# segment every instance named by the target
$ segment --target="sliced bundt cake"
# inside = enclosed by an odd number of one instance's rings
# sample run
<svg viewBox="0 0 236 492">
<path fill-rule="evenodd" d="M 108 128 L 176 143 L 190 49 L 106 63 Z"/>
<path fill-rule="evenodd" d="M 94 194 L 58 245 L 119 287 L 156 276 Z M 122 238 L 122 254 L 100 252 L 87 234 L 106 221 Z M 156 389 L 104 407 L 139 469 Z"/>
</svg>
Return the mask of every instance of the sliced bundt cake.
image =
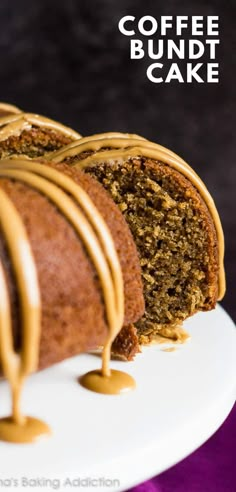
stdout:
<svg viewBox="0 0 236 492">
<path fill-rule="evenodd" d="M 105 134 L 97 139 L 96 136 L 85 138 L 74 144 L 49 155 L 48 158 L 56 162 L 65 162 L 77 169 L 81 169 L 97 179 L 111 195 L 123 214 L 133 235 L 139 254 L 142 271 L 146 309 L 143 317 L 136 323 L 141 343 L 149 342 L 159 334 L 177 339 L 181 334 L 179 327 L 186 318 L 201 310 L 213 309 L 217 300 L 224 296 L 225 284 L 223 264 L 224 242 L 220 220 L 212 198 L 203 183 L 190 166 L 174 153 L 163 147 L 139 138 L 126 137 L 109 137 Z"/>
</svg>

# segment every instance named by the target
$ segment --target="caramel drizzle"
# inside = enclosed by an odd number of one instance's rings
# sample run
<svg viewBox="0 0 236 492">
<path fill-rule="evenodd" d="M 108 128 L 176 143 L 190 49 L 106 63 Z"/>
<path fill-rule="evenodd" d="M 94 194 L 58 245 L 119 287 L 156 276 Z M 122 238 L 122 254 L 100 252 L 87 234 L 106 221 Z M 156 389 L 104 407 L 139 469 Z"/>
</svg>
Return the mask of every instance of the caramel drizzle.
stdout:
<svg viewBox="0 0 236 492">
<path fill-rule="evenodd" d="M 103 376 L 109 376 L 110 372 L 109 363 L 111 346 L 112 342 L 122 327 L 124 316 L 124 303 L 123 280 L 120 264 L 110 232 L 101 216 L 84 190 L 70 178 L 52 168 L 27 161 L 20 160 L 8 161 L 1 161 L 0 176 L 9 178 L 19 180 L 40 191 L 50 199 L 71 223 L 81 238 L 97 271 L 101 284 L 109 330 L 102 356 L 102 372 Z M 39 347 L 37 343 L 30 347 L 34 353 L 38 352 Z M 73 198 L 72 200 L 63 190 L 69 193 Z M 78 207 L 78 205 L 83 209 L 84 215 Z M 10 222 L 8 213 L 8 221 Z"/>
<path fill-rule="evenodd" d="M 173 158 L 177 160 L 189 169 L 198 179 L 202 184 L 205 188 L 205 186 L 201 179 L 191 167 L 180 157 L 172 151 L 158 144 L 149 141 L 140 137 L 136 136 L 133 138 L 127 135 L 126 136 L 116 137 L 108 136 L 111 134 L 100 134 L 97 140 L 96 135 L 89 137 L 82 137 L 79 141 L 75 141 L 56 151 L 51 152 L 45 155 L 44 157 L 49 160 L 57 163 L 61 162 L 68 157 L 74 157 L 90 150 L 96 153 L 83 159 L 84 167 L 86 167 L 87 160 L 91 160 L 100 153 L 102 149 L 109 148 L 109 150 L 102 152 L 102 156 L 106 152 L 115 151 L 120 152 L 129 148 L 133 150 L 133 147 L 141 147 L 147 149 L 153 149 L 162 153 L 162 158 L 169 159 Z M 167 164 L 171 165 L 170 163 L 166 161 Z"/>
<path fill-rule="evenodd" d="M 91 137 L 90 140 L 83 138 L 76 142 L 54 153 L 49 154 L 47 159 L 57 162 L 61 162 L 68 157 L 77 156 L 86 151 L 91 150 L 95 153 L 73 164 L 76 168 L 81 169 L 91 166 L 96 166 L 99 162 L 110 161 L 122 161 L 141 156 L 160 161 L 167 164 L 188 178 L 196 188 L 204 200 L 212 217 L 215 227 L 218 240 L 219 250 L 219 272 L 218 301 L 224 297 L 226 287 L 225 282 L 224 259 L 224 236 L 219 215 L 214 202 L 204 183 L 193 169 L 181 158 L 178 155 L 162 146 L 145 140 L 129 138 L 106 138 L 106 133 L 103 138 L 96 139 L 96 135 Z M 108 146 L 111 150 L 101 151 Z"/>
<path fill-rule="evenodd" d="M 13 343 L 12 326 L 10 310 L 10 301 L 3 267 L 0 261 L 0 355 L 3 371 L 10 384 L 13 397 L 13 403 L 12 414 L 14 422 L 21 425 L 24 423 L 24 418 L 21 414 L 19 406 L 19 398 L 24 381 L 28 374 L 36 370 L 38 363 L 38 350 L 36 349 L 39 345 L 41 317 L 41 302 L 37 274 L 34 259 L 28 239 L 26 231 L 19 214 L 5 192 L 0 189 L 0 200 L 1 204 L 0 213 L 0 224 L 9 250 L 15 273 L 17 285 L 20 295 L 20 303 L 22 316 L 23 336 L 22 350 L 20 354 L 15 352 Z"/>
<path fill-rule="evenodd" d="M 19 112 L 19 114 L 13 114 L 0 118 L 0 142 L 5 140 L 12 136 L 18 136 L 25 130 L 30 130 L 33 126 L 46 128 L 57 131 L 73 139 L 73 140 L 77 140 L 81 138 L 80 134 L 70 128 L 63 125 L 58 122 L 45 117 L 40 115 L 28 113 Z"/>
<path fill-rule="evenodd" d="M 9 113 L 13 114 L 17 114 L 22 112 L 23 111 L 14 105 L 6 103 L 0 102 L 0 110 L 7 111 L 5 112 L 9 111 Z"/>
<path fill-rule="evenodd" d="M 81 138 L 82 142 L 82 145 L 89 142 L 93 142 L 94 140 L 98 141 L 96 140 L 104 139 L 104 134 L 106 139 L 116 139 L 118 138 L 123 140 L 132 138 L 133 139 L 143 140 L 147 141 L 146 140 L 145 138 L 135 134 L 128 134 L 117 132 L 108 132 L 105 134 L 103 133 L 90 136 Z M 50 161 L 53 157 L 53 161 L 57 163 L 57 155 L 60 159 L 61 153 L 62 154 L 66 151 L 67 154 L 71 148 L 72 149 L 76 147 L 76 151 L 78 148 L 78 141 L 73 141 L 75 142 L 72 142 L 62 149 L 60 149 L 57 151 L 53 151 L 48 153 L 43 156 Z M 76 155 L 77 155 L 77 150 L 74 155 L 73 150 L 71 156 Z M 62 162 L 60 160 L 58 162 Z"/>
</svg>

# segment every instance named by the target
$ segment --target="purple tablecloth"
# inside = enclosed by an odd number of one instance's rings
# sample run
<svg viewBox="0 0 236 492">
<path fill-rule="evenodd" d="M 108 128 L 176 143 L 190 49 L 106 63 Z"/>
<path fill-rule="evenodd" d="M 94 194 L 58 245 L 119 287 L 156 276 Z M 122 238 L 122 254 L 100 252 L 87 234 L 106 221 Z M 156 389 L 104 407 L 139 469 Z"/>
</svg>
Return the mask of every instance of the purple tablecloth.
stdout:
<svg viewBox="0 0 236 492">
<path fill-rule="evenodd" d="M 181 462 L 165 472 L 158 476 L 132 489 L 132 492 L 236 492 L 236 404 L 228 418 L 218 431 L 201 447 Z"/>
</svg>

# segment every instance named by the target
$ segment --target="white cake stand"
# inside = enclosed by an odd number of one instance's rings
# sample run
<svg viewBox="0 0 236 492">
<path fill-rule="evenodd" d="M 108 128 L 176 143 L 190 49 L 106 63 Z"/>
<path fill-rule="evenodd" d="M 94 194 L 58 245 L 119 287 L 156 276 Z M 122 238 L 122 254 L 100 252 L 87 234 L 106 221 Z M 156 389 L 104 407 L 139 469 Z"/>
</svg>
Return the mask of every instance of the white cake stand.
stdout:
<svg viewBox="0 0 236 492">
<path fill-rule="evenodd" d="M 112 362 L 113 367 L 129 372 L 137 380 L 137 390 L 118 396 L 104 396 L 87 391 L 78 385 L 77 377 L 86 371 L 99 367 L 100 359 L 93 355 L 84 355 L 73 358 L 31 377 L 26 385 L 23 398 L 23 408 L 27 414 L 44 419 L 53 428 L 53 437 L 32 445 L 16 445 L 0 443 L 0 478 L 1 490 L 37 490 L 77 490 L 83 487 L 87 490 L 112 491 L 125 490 L 165 470 L 188 455 L 209 438 L 223 422 L 234 404 L 236 393 L 236 330 L 232 321 L 221 307 L 217 306 L 215 311 L 199 314 L 188 320 L 185 326 L 192 339 L 172 352 L 163 351 L 164 345 L 157 345 L 145 348 L 133 363 Z M 9 413 L 10 402 L 7 382 L 2 382 L 0 386 L 0 416 Z"/>
</svg>

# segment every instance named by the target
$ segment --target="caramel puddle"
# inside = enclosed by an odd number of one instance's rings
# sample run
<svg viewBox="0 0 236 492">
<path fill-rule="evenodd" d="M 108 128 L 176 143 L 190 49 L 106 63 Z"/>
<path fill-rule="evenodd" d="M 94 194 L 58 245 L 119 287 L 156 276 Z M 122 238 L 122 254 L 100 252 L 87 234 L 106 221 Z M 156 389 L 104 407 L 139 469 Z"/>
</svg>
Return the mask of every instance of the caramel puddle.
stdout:
<svg viewBox="0 0 236 492">
<path fill-rule="evenodd" d="M 118 394 L 125 393 L 132 389 L 134 389 L 136 386 L 135 380 L 128 374 L 122 371 L 111 369 L 110 371 L 110 375 L 103 375 L 101 370 L 96 370 L 89 372 L 82 376 L 79 380 L 80 384 L 87 389 L 94 392 L 113 395 Z"/>
<path fill-rule="evenodd" d="M 50 429 L 47 424 L 42 421 L 32 417 L 23 417 L 23 422 L 21 423 L 16 422 L 12 417 L 7 417 L 0 419 L 0 440 L 12 443 L 32 443 L 42 438 L 51 434 Z"/>
<path fill-rule="evenodd" d="M 161 349 L 161 351 L 166 352 L 172 352 L 176 351 L 176 347 L 168 347 L 170 348 Z"/>
</svg>

